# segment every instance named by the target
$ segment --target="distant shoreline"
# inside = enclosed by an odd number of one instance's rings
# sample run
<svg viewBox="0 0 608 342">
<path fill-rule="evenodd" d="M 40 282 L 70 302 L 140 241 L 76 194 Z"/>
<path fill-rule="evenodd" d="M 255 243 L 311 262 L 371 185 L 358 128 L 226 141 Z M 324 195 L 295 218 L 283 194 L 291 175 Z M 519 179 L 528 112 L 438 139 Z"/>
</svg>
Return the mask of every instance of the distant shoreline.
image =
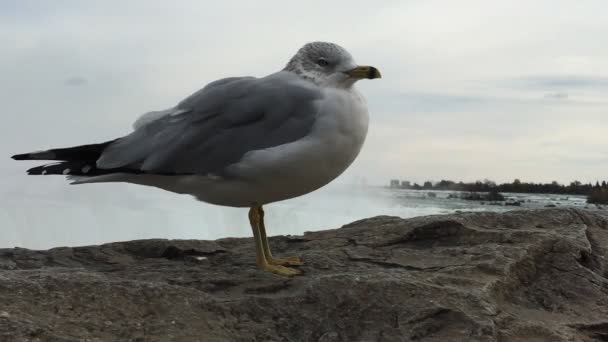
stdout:
<svg viewBox="0 0 608 342">
<path fill-rule="evenodd" d="M 608 183 L 605 181 L 598 181 L 594 184 L 590 183 L 584 184 L 578 181 L 574 181 L 567 185 L 564 185 L 554 181 L 550 183 L 527 183 L 516 179 L 511 183 L 506 183 L 498 184 L 490 180 L 478 181 L 472 183 L 456 182 L 448 180 L 442 180 L 438 182 L 426 181 L 421 185 L 405 180 L 392 179 L 387 188 L 398 189 L 428 191 L 438 190 L 443 191 L 455 191 L 475 193 L 487 193 L 495 197 L 500 198 L 500 193 L 529 194 L 566 195 L 571 195 L 586 196 L 589 204 L 608 204 Z"/>
<path fill-rule="evenodd" d="M 424 189 L 402 188 L 398 188 L 392 187 L 388 185 L 375 185 L 371 187 L 386 189 L 401 190 L 408 190 L 424 192 L 427 191 L 433 192 L 433 191 L 456 192 L 460 192 L 465 193 L 470 191 L 462 190 L 455 190 L 433 189 Z M 536 193 L 520 192 L 510 192 L 504 191 L 500 193 L 511 194 L 524 194 L 547 195 L 565 195 L 574 196 L 585 197 L 585 195 L 572 194 L 562 193 L 544 193 L 540 192 Z"/>
</svg>

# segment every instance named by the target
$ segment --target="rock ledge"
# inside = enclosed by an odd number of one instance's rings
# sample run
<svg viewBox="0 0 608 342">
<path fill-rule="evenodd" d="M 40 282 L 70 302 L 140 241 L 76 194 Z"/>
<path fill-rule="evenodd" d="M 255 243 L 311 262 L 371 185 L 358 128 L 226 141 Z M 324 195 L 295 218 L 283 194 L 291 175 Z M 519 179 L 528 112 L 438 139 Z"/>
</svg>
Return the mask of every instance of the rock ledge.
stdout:
<svg viewBox="0 0 608 342">
<path fill-rule="evenodd" d="M 269 240 L 276 254 L 300 254 L 306 263 L 303 276 L 288 279 L 256 270 L 252 240 L 231 238 L 212 241 L 180 240 L 142 240 L 72 248 L 56 248 L 46 251 L 20 249 L 0 249 L 0 341 L 355 341 L 608 341 L 608 215 L 597 212 L 568 209 L 547 209 L 503 213 L 465 213 L 404 219 L 393 217 L 377 217 L 354 222 L 339 229 L 307 233 L 302 236 L 276 236 Z"/>
</svg>

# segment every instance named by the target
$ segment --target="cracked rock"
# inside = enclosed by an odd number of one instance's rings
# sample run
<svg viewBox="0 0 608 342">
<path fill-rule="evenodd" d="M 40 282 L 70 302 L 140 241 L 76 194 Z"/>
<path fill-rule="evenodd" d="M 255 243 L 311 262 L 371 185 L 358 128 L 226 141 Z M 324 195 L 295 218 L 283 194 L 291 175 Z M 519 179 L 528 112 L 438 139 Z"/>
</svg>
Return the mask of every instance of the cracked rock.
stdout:
<svg viewBox="0 0 608 342">
<path fill-rule="evenodd" d="M 306 264 L 299 268 L 304 274 L 293 278 L 285 278 L 256 269 L 252 238 L 229 238 L 212 241 L 182 240 L 142 240 L 72 248 L 64 247 L 41 251 L 22 249 L 0 249 L 0 341 L 167 341 L 604 341 L 608 340 L 608 215 L 599 211 L 554 208 L 503 213 L 462 213 L 406 219 L 382 216 L 358 221 L 337 229 L 307 233 L 302 236 L 277 236 L 269 239 L 276 256 L 300 255 Z"/>
</svg>

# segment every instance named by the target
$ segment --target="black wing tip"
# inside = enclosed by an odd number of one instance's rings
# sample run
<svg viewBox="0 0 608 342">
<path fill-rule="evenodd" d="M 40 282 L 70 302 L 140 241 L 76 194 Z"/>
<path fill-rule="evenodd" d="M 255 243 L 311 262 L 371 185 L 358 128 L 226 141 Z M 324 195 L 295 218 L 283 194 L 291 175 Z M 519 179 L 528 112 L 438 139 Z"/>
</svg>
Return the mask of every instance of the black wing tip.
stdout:
<svg viewBox="0 0 608 342">
<path fill-rule="evenodd" d="M 28 160 L 30 154 L 28 153 L 24 154 L 18 154 L 11 156 L 11 159 L 16 160 Z"/>
<path fill-rule="evenodd" d="M 126 169 L 108 169 L 108 170 L 96 168 L 94 161 L 64 161 L 62 162 L 47 164 L 34 167 L 27 170 L 27 175 L 55 175 L 88 177 L 109 174 L 117 172 L 129 172 L 127 171 L 136 172 Z"/>
<path fill-rule="evenodd" d="M 49 150 L 47 151 L 39 151 L 22 154 L 13 155 L 11 158 L 15 160 L 56 160 L 57 156 L 54 150 Z"/>
<path fill-rule="evenodd" d="M 29 169 L 26 171 L 28 175 L 44 175 L 46 174 L 45 169 L 48 166 L 44 165 L 40 165 L 42 166 L 37 166 Z"/>
</svg>

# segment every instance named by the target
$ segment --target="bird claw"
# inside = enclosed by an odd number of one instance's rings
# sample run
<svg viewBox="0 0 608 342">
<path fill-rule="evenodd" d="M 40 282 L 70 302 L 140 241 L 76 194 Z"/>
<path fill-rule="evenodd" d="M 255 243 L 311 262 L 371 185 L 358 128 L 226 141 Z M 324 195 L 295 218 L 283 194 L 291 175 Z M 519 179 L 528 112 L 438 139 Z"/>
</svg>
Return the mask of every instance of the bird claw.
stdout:
<svg viewBox="0 0 608 342">
<path fill-rule="evenodd" d="M 268 260 L 269 263 L 274 265 L 291 266 L 299 266 L 304 265 L 304 263 L 299 256 L 291 256 L 291 257 L 277 258 L 272 258 Z"/>
<path fill-rule="evenodd" d="M 301 271 L 279 265 L 273 264 L 267 264 L 263 266 L 262 267 L 262 268 L 273 273 L 283 276 L 289 276 L 289 277 L 301 274 Z"/>
</svg>

